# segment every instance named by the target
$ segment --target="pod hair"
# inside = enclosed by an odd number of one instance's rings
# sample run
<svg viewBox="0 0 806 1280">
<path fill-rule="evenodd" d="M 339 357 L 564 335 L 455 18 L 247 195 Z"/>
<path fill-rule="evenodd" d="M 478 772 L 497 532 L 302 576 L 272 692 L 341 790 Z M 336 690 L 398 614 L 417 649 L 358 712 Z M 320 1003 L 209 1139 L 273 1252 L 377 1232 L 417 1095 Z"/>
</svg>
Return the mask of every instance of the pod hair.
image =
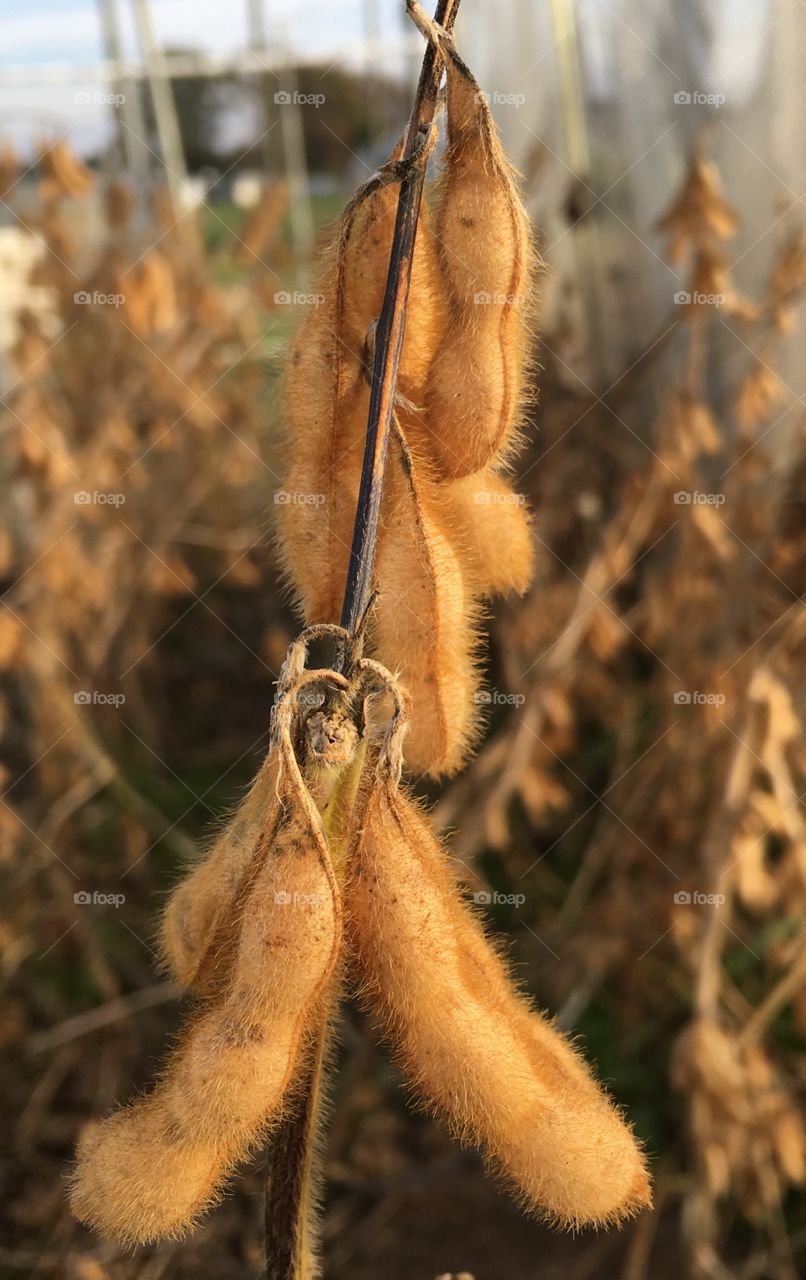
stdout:
<svg viewBox="0 0 806 1280">
<path fill-rule="evenodd" d="M 71 1185 L 71 1206 L 76 1216 L 104 1235 L 128 1245 L 184 1234 L 215 1201 L 231 1173 L 282 1116 L 304 1046 L 320 1020 L 337 963 L 342 933 L 341 895 L 318 810 L 307 787 L 292 746 L 292 733 L 299 720 L 298 693 L 321 679 L 321 672 L 306 672 L 278 702 L 272 755 L 247 800 L 241 820 L 254 827 L 262 807 L 268 811 L 255 844 L 223 839 L 209 862 L 194 873 L 179 892 L 185 912 L 180 945 L 169 954 L 189 983 L 199 986 L 211 953 L 218 963 L 213 993 L 192 1016 L 151 1093 L 87 1128 L 80 1140 Z M 356 734 L 327 732 L 317 711 L 308 741 L 315 787 L 322 789 L 323 771 L 334 780 L 352 759 Z"/>
<path fill-rule="evenodd" d="M 446 67 L 448 139 L 436 205 L 435 228 L 442 276 L 450 304 L 450 320 L 431 366 L 426 397 L 426 415 L 433 457 L 447 478 L 477 473 L 497 458 L 509 457 L 516 447 L 527 394 L 532 322 L 535 309 L 534 281 L 538 259 L 514 172 L 501 146 L 487 100 L 477 81 L 456 51 L 452 37 L 430 20 L 420 5 L 410 0 L 407 7 L 414 21 L 436 47 Z"/>
<path fill-rule="evenodd" d="M 392 772 L 386 769 L 371 779 L 347 894 L 347 932 L 363 998 L 383 1024 L 414 1092 L 461 1140 L 482 1147 L 491 1165 L 513 1186 L 526 1206 L 562 1226 L 605 1225 L 623 1220 L 651 1202 L 646 1161 L 630 1129 L 571 1044 L 515 990 L 503 962 L 460 897 L 445 856 L 416 803 L 401 791 Z"/>
</svg>

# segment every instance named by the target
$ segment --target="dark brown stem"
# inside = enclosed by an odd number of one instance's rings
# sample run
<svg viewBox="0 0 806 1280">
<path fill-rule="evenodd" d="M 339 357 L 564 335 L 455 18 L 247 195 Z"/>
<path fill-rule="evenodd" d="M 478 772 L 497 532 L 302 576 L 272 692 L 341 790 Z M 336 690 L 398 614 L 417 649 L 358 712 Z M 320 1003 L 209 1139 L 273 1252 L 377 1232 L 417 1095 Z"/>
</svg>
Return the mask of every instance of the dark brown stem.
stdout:
<svg viewBox="0 0 806 1280">
<path fill-rule="evenodd" d="M 341 625 L 354 635 L 363 618 L 371 595 L 380 508 L 406 318 L 411 272 L 426 165 L 414 162 L 424 146 L 436 109 L 442 66 L 433 44 L 427 45 L 415 100 L 407 130 L 402 160 L 412 162 L 401 183 L 384 300 L 375 335 L 375 350 L 362 472 L 341 621 Z M 448 30 L 452 29 L 460 0 L 439 0 L 433 20 Z"/>
<path fill-rule="evenodd" d="M 330 1027 L 328 1018 L 324 1018 L 304 1061 L 304 1078 L 298 1082 L 298 1094 L 291 1110 L 271 1148 L 268 1159 L 265 1210 L 265 1234 L 266 1280 L 308 1280 L 316 1248 L 313 1212 L 317 1189 L 314 1161 L 322 1099 L 323 1066 L 328 1050 Z"/>
<path fill-rule="evenodd" d="M 341 646 L 334 664 L 339 670 L 353 662 L 372 597 L 375 552 L 386 459 L 393 417 L 415 242 L 428 153 L 427 143 L 438 100 L 442 66 L 433 44 L 428 43 L 401 156 L 402 176 L 383 305 L 377 326 L 363 466 L 341 622 L 357 644 Z M 313 1230 L 311 1203 L 314 1179 L 314 1154 L 321 1103 L 323 1067 L 326 1060 L 330 1018 L 326 1018 L 302 1065 L 303 1080 L 287 1117 L 272 1146 L 268 1162 L 266 1197 L 266 1280 L 309 1280 L 315 1243 L 310 1239 Z M 439 0 L 433 20 L 451 31 L 461 0 Z"/>
</svg>

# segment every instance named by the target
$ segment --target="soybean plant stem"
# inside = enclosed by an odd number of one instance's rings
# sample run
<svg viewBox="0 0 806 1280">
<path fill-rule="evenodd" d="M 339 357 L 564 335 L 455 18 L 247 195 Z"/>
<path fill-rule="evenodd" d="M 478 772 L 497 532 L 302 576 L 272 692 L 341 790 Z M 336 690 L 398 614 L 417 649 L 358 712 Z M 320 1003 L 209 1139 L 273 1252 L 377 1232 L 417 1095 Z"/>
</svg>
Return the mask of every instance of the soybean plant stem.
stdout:
<svg viewBox="0 0 806 1280">
<path fill-rule="evenodd" d="M 438 101 L 442 67 L 433 44 L 427 45 L 402 153 L 403 170 L 383 304 L 375 335 L 375 350 L 363 465 L 341 622 L 354 642 L 358 641 L 372 600 L 375 552 L 388 442 L 392 425 L 413 258 L 428 152 L 427 144 Z M 323 1094 L 322 1077 L 327 1052 L 328 1024 L 324 1021 L 302 1067 L 302 1081 L 269 1157 L 266 1202 L 266 1280 L 307 1280 L 315 1266 L 316 1239 L 314 1206 L 315 1186 L 314 1156 Z M 452 28 L 460 0 L 438 0 L 434 19 L 448 30 Z M 353 659 L 344 644 L 334 663 L 341 669 Z"/>
<path fill-rule="evenodd" d="M 363 620 L 372 590 L 376 544 L 385 470 L 405 328 L 412 264 L 427 160 L 426 138 L 436 110 L 442 66 L 433 43 L 429 43 L 425 52 L 416 95 L 405 138 L 402 161 L 412 161 L 401 182 L 384 299 L 376 330 L 369 410 L 361 478 L 341 621 L 341 625 L 355 636 Z M 461 0 L 439 0 L 433 20 L 450 31 Z"/>
</svg>

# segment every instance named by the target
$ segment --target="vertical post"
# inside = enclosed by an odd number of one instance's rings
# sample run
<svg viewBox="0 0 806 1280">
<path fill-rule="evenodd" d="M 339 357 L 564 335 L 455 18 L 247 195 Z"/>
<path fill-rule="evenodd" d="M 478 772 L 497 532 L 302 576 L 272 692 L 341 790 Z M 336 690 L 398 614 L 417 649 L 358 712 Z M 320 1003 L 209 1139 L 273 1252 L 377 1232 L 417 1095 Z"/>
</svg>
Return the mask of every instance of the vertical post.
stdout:
<svg viewBox="0 0 806 1280">
<path fill-rule="evenodd" d="M 298 281 L 306 274 L 314 244 L 314 229 L 309 190 L 308 172 L 297 77 L 285 29 L 282 33 L 283 50 L 278 75 L 278 90 L 274 98 L 278 105 L 284 164 L 289 194 L 289 206 L 296 277 Z"/>
<path fill-rule="evenodd" d="M 118 144 L 118 162 L 132 174 L 139 184 L 145 184 L 148 176 L 149 162 L 145 136 L 145 124 L 140 93 L 140 79 L 126 73 L 116 5 L 116 0 L 99 0 L 99 14 L 102 42 L 106 56 L 113 69 L 108 81 L 108 87 L 122 98 L 120 106 L 114 109 L 114 114 Z"/>
<path fill-rule="evenodd" d="M 551 12 L 556 45 L 561 105 L 568 167 L 582 186 L 580 197 L 585 206 L 573 234 L 577 255 L 578 288 L 587 298 L 586 310 L 591 365 L 599 375 L 604 371 L 608 357 L 603 338 L 603 310 L 601 264 L 603 260 L 597 224 L 586 205 L 594 198 L 589 190 L 592 179 L 590 150 L 580 64 L 574 0 L 551 0 Z"/>
<path fill-rule="evenodd" d="M 182 209 L 187 173 L 177 112 L 171 88 L 169 71 L 164 57 L 155 40 L 148 0 L 133 0 L 134 13 L 139 40 L 149 82 L 161 152 L 166 172 L 166 179 L 175 218 L 179 219 Z"/>
<path fill-rule="evenodd" d="M 271 169 L 272 149 L 270 133 L 273 112 L 272 105 L 271 73 L 268 69 L 256 71 L 255 80 L 261 111 L 262 133 L 261 149 L 263 158 L 264 176 L 267 179 Z M 268 47 L 263 0 L 247 0 L 247 21 L 249 48 L 268 62 Z"/>
<path fill-rule="evenodd" d="M 372 41 L 379 37 L 379 16 L 377 0 L 363 0 L 362 9 L 362 61 L 366 78 L 365 91 L 365 110 L 368 135 L 372 112 L 372 90 L 369 80 L 370 76 L 383 74 L 385 67 L 381 64 L 380 59 L 373 59 L 372 52 Z"/>
</svg>

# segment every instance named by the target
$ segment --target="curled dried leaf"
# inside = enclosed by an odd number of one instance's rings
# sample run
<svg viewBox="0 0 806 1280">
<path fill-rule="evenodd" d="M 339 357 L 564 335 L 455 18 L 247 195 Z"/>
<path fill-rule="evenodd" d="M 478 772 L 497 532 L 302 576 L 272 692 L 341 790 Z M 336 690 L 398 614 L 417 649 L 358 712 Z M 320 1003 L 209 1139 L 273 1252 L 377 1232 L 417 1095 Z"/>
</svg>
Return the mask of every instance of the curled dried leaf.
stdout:
<svg viewBox="0 0 806 1280">
<path fill-rule="evenodd" d="M 93 188 L 95 180 L 91 171 L 77 156 L 63 137 L 41 151 L 39 163 L 43 178 L 40 188 L 40 194 L 44 202 L 65 196 L 76 198 L 85 197 Z"/>
<path fill-rule="evenodd" d="M 695 154 L 680 189 L 671 206 L 657 223 L 657 230 L 670 236 L 666 257 L 673 263 L 680 262 L 691 249 L 710 244 L 713 238 L 720 240 L 732 238 L 740 226 L 738 213 L 724 198 L 719 173 L 714 163 L 701 154 Z"/>
</svg>

